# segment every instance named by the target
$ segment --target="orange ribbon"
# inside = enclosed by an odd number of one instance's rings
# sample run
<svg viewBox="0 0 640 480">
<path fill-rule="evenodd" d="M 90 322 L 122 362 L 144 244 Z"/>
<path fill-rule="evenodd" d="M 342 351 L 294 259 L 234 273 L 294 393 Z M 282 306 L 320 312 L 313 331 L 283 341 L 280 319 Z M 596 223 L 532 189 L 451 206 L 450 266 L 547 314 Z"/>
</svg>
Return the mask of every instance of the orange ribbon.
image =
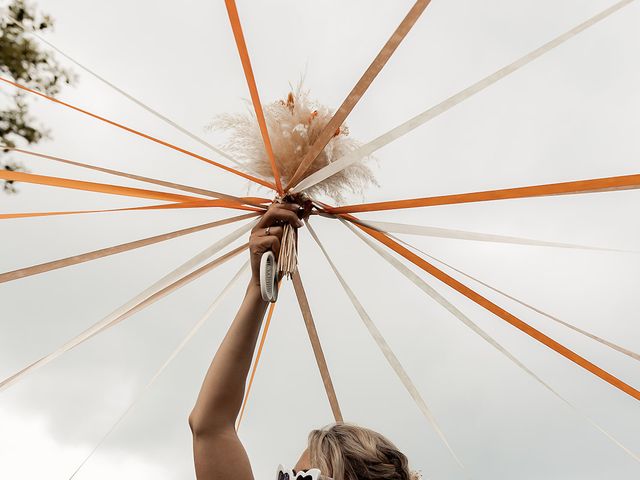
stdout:
<svg viewBox="0 0 640 480">
<path fill-rule="evenodd" d="M 479 305 L 496 315 L 520 330 L 593 374 L 634 398 L 640 401 L 640 391 L 629 385 L 546 335 L 500 307 L 489 300 L 399 244 L 382 233 L 354 222 L 354 225 L 390 248 L 423 270 L 449 286 Z"/>
<path fill-rule="evenodd" d="M 202 200 L 198 197 L 184 195 L 137 188 L 83 181 L 57 177 L 38 175 L 22 172 L 14 171 L 0 170 L 0 179 L 65 188 L 103 193 L 124 196 L 178 202 L 182 202 Z"/>
<path fill-rule="evenodd" d="M 2 77 L 0 77 L 0 81 L 64 106 L 129 132 L 190 156 L 252 181 L 275 190 L 275 186 L 269 182 L 214 161 L 200 155 L 157 138 L 90 112 L 65 102 L 59 100 Z"/>
<path fill-rule="evenodd" d="M 186 208 L 210 206 L 226 207 L 254 211 L 263 211 L 262 209 L 241 205 L 245 200 L 255 204 L 254 200 L 262 201 L 265 199 L 247 198 L 238 198 L 239 201 L 231 200 L 209 200 L 196 197 L 165 192 L 92 182 L 82 181 L 57 177 L 38 175 L 22 172 L 0 170 L 0 179 L 65 188 L 124 196 L 176 202 L 181 206 L 173 208 Z M 160 208 L 160 206 L 153 206 L 153 208 Z"/>
<path fill-rule="evenodd" d="M 134 180 L 153 184 L 197 194 L 215 198 L 231 200 L 235 201 L 241 204 L 246 203 L 261 208 L 267 208 L 260 204 L 270 201 L 266 199 L 259 199 L 261 203 L 256 203 L 249 201 L 244 202 L 242 199 L 228 194 L 190 186 L 143 176 L 111 169 L 83 163 L 66 159 L 59 157 L 7 146 L 8 145 L 0 145 L 0 148 L 47 160 L 51 160 L 62 163 L 101 172 Z"/>
<path fill-rule="evenodd" d="M 236 431 L 238 430 L 241 424 L 246 406 L 248 401 L 255 376 L 260 360 L 271 322 L 276 303 L 275 302 L 270 304 L 265 325 L 263 329 L 255 359 L 253 364 L 252 369 L 240 412 L 236 425 Z"/>
<path fill-rule="evenodd" d="M 233 0 L 225 0 L 226 7 L 245 76 L 263 140 L 266 152 L 270 162 L 275 181 L 276 189 L 280 195 L 283 193 L 280 176 L 277 168 L 269 135 L 252 68 L 235 1 Z"/>
<path fill-rule="evenodd" d="M 589 193 L 635 189 L 640 188 L 640 174 L 575 181 L 496 190 L 439 196 L 352 205 L 340 207 L 327 207 L 326 211 L 332 213 L 351 213 L 399 209 L 467 203 L 498 200 L 581 193 Z"/>
</svg>

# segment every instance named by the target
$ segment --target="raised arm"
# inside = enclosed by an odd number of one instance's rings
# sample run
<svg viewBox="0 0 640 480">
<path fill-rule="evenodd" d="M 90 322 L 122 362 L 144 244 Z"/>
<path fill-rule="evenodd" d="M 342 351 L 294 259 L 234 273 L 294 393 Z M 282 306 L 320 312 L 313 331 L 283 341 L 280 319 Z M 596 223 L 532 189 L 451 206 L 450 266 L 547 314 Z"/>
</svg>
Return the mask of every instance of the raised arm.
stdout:
<svg viewBox="0 0 640 480">
<path fill-rule="evenodd" d="M 260 258 L 265 251 L 272 250 L 277 257 L 279 251 L 283 224 L 288 223 L 297 228 L 303 225 L 296 213 L 298 206 L 289 204 L 273 204 L 252 231 L 250 242 L 250 252 L 252 276 L 241 306 L 214 358 L 206 375 L 195 406 L 188 420 L 193 434 L 193 445 L 197 480 L 252 480 L 253 476 L 247 455 L 235 431 L 235 421 L 239 412 L 244 394 L 246 380 L 261 324 L 268 304 L 261 299 L 259 280 Z"/>
</svg>

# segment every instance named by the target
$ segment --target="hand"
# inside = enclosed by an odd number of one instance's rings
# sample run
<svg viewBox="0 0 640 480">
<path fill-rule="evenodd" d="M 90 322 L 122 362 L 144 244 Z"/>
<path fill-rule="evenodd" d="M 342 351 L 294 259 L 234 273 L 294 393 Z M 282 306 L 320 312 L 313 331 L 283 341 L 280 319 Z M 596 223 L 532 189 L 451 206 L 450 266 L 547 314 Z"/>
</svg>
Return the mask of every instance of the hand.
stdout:
<svg viewBox="0 0 640 480">
<path fill-rule="evenodd" d="M 280 247 L 284 224 L 289 223 L 292 227 L 297 228 L 302 227 L 304 224 L 297 214 L 301 207 L 297 204 L 273 203 L 269 208 L 257 224 L 252 230 L 249 243 L 250 255 L 252 274 L 251 284 L 259 288 L 260 284 L 260 261 L 263 254 L 271 249 L 277 259 L 280 251 Z"/>
</svg>

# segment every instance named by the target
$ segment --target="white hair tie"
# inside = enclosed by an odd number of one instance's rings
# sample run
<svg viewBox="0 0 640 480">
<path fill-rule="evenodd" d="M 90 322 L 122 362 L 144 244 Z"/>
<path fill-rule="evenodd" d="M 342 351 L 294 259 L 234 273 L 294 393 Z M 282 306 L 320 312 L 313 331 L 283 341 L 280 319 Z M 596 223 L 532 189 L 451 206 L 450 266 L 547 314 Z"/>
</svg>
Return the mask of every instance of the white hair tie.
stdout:
<svg viewBox="0 0 640 480">
<path fill-rule="evenodd" d="M 286 469 L 281 465 L 279 465 L 276 476 L 276 480 L 332 480 L 332 478 L 321 475 L 321 471 L 315 468 L 304 471 L 301 471 L 294 473 L 292 469 Z"/>
</svg>

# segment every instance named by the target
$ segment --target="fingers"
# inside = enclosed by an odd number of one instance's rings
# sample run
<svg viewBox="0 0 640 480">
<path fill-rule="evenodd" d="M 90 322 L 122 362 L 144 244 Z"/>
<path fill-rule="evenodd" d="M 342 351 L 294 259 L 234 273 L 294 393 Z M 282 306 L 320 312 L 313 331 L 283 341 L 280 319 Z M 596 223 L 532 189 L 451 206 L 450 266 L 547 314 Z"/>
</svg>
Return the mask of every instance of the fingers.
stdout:
<svg viewBox="0 0 640 480">
<path fill-rule="evenodd" d="M 259 256 L 271 249 L 277 258 L 280 250 L 281 239 L 283 234 L 284 227 L 276 225 L 264 228 L 256 228 L 252 233 L 250 239 L 250 249 L 252 253 Z"/>
<path fill-rule="evenodd" d="M 254 233 L 258 229 L 274 226 L 280 224 L 287 223 L 296 228 L 302 227 L 304 224 L 300 219 L 297 214 L 301 207 L 296 204 L 280 204 L 276 203 L 271 205 L 267 211 L 262 217 L 254 229 Z"/>
<path fill-rule="evenodd" d="M 270 235 L 268 236 L 252 237 L 250 244 L 250 248 L 251 254 L 259 257 L 266 252 L 270 250 L 272 251 L 277 259 L 279 255 L 280 249 L 280 239 L 276 236 Z"/>
<path fill-rule="evenodd" d="M 268 236 L 272 235 L 277 237 L 282 238 L 284 227 L 275 225 L 277 226 L 272 226 L 265 228 L 258 228 L 253 231 L 251 235 L 262 236 Z"/>
<path fill-rule="evenodd" d="M 300 206 L 296 204 L 276 203 L 271 205 L 255 227 L 253 228 L 250 240 L 250 247 L 251 255 L 259 257 L 270 249 L 278 259 L 281 242 L 284 229 L 283 225 L 289 223 L 293 228 L 298 228 L 304 225 L 297 212 L 301 210 Z"/>
</svg>

